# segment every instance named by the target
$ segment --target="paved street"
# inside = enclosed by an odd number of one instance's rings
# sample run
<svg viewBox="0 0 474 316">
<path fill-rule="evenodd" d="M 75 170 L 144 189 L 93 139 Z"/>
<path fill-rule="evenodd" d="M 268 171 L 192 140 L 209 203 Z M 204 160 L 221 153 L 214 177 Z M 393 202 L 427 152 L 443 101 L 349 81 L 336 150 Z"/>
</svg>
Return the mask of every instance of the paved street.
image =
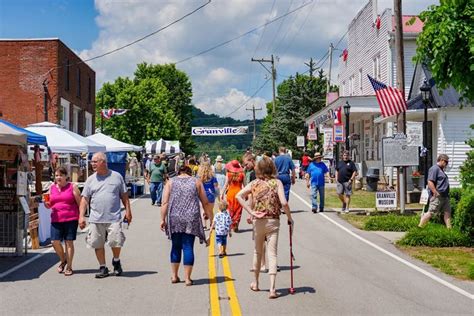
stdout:
<svg viewBox="0 0 474 316">
<path fill-rule="evenodd" d="M 287 295 L 290 283 L 288 226 L 282 222 L 279 244 L 279 264 L 282 270 L 277 277 L 277 289 L 283 294 L 278 300 L 267 299 L 269 282 L 267 274 L 261 274 L 261 292 L 250 292 L 252 252 L 252 233 L 249 224 L 241 224 L 241 232 L 230 238 L 227 258 L 221 259 L 213 255 L 214 245 L 207 248 L 203 245 L 195 244 L 196 260 L 193 275 L 195 286 L 187 287 L 183 283 L 171 284 L 169 262 L 170 243 L 159 229 L 159 208 L 151 205 L 147 196 L 133 201 L 134 221 L 127 232 L 127 242 L 121 257 L 125 273 L 120 277 L 111 277 L 99 280 L 93 277 L 98 267 L 93 251 L 85 247 L 84 234 L 78 235 L 73 277 L 66 277 L 56 272 L 57 258 L 50 248 L 42 249 L 43 255 L 30 255 L 38 259 L 0 279 L 0 315 L 68 314 L 95 315 L 103 314 L 218 315 L 240 314 L 249 315 L 341 315 L 353 314 L 376 315 L 386 314 L 439 315 L 472 315 L 474 308 L 474 283 L 455 280 L 418 261 L 411 259 L 396 249 L 389 240 L 378 234 L 359 231 L 340 220 L 335 212 L 316 214 L 310 213 L 309 194 L 300 180 L 289 198 L 295 221 L 294 247 L 296 295 Z M 108 250 L 107 259 L 110 268 L 111 254 Z"/>
</svg>

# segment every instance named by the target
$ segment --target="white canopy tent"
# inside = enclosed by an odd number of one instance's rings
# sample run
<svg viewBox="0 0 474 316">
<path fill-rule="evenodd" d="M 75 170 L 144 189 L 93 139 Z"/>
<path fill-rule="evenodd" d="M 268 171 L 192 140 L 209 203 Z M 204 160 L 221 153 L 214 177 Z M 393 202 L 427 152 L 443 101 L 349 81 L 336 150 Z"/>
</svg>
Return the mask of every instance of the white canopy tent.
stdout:
<svg viewBox="0 0 474 316">
<path fill-rule="evenodd" d="M 88 139 L 98 143 L 102 145 L 106 146 L 106 152 L 121 152 L 138 151 L 142 151 L 143 147 L 130 144 L 129 144 L 122 142 L 104 134 L 100 133 L 96 133 L 96 134 L 85 137 Z"/>
<path fill-rule="evenodd" d="M 65 129 L 61 126 L 50 122 L 42 122 L 40 123 L 30 124 L 26 129 L 39 134 L 46 136 L 48 144 L 52 152 L 59 153 L 72 153 L 95 152 L 105 152 L 107 147 L 73 132 Z"/>
<path fill-rule="evenodd" d="M 151 154 L 163 153 L 168 154 L 173 154 L 180 153 L 180 147 L 179 141 L 169 141 L 161 139 L 157 141 L 146 141 L 145 145 L 146 153 Z"/>
<path fill-rule="evenodd" d="M 26 145 L 27 141 L 27 135 L 20 132 L 11 127 L 6 124 L 0 122 L 0 144 L 19 145 Z"/>
</svg>

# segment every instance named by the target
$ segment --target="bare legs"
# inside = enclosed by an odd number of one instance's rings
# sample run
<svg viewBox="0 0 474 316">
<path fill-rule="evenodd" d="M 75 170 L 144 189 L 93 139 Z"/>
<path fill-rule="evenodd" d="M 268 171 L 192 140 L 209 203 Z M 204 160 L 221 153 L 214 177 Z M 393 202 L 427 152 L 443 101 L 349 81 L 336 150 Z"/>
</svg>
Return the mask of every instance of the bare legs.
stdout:
<svg viewBox="0 0 474 316">
<path fill-rule="evenodd" d="M 427 211 L 429 212 L 424 213 L 421 218 L 418 227 L 422 228 L 423 227 L 428 223 L 431 218 L 433 214 L 434 213 Z M 449 212 L 444 212 L 444 221 L 447 228 L 450 229 L 452 228 L 451 219 L 451 213 Z"/>
<path fill-rule="evenodd" d="M 105 254 L 105 248 L 97 248 L 99 249 L 95 249 L 96 256 L 100 266 L 104 266 L 106 265 Z M 121 247 L 112 247 L 111 250 L 112 248 L 113 257 L 116 258 L 120 258 Z"/>
<path fill-rule="evenodd" d="M 74 253 L 74 241 L 72 240 L 66 240 L 65 243 L 65 250 L 64 248 L 61 241 L 57 240 L 53 240 L 52 243 L 54 249 L 59 258 L 62 265 L 65 265 L 67 262 L 67 269 L 71 270 L 72 269 L 72 265 Z"/>
</svg>

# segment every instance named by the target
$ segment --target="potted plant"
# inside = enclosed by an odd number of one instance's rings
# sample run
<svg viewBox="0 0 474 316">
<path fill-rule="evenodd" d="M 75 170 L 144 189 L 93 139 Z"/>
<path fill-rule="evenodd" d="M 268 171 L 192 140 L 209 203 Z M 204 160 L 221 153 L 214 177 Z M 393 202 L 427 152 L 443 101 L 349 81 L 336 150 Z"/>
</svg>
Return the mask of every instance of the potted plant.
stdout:
<svg viewBox="0 0 474 316">
<path fill-rule="evenodd" d="M 420 190 L 420 186 L 419 183 L 421 176 L 420 172 L 417 170 L 416 170 L 412 172 L 412 175 L 411 175 L 414 188 L 414 189 L 419 190 Z"/>
</svg>

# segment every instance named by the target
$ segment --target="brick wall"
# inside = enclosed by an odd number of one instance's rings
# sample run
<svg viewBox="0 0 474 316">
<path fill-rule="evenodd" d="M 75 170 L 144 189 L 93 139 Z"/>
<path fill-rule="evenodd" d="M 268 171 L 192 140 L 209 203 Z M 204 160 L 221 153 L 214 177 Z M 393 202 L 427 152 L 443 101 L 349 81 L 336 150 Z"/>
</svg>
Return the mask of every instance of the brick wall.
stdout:
<svg viewBox="0 0 474 316">
<path fill-rule="evenodd" d="M 44 94 L 43 83 L 46 78 L 48 90 L 48 121 L 55 123 L 60 123 L 60 108 L 61 98 L 70 103 L 69 128 L 72 131 L 73 119 L 73 106 L 80 107 L 78 132 L 83 135 L 85 122 L 84 115 L 86 111 L 93 114 L 92 127 L 94 131 L 95 109 L 95 73 L 91 68 L 81 61 L 78 56 L 58 39 L 49 40 L 0 40 L 0 87 L 0 111 L 4 119 L 23 127 L 32 123 L 44 121 Z M 69 68 L 69 89 L 66 89 L 66 68 Z M 78 73 L 80 69 L 81 94 L 78 93 Z M 64 67 L 69 59 L 69 67 Z M 91 82 L 89 93 L 89 77 Z"/>
</svg>

